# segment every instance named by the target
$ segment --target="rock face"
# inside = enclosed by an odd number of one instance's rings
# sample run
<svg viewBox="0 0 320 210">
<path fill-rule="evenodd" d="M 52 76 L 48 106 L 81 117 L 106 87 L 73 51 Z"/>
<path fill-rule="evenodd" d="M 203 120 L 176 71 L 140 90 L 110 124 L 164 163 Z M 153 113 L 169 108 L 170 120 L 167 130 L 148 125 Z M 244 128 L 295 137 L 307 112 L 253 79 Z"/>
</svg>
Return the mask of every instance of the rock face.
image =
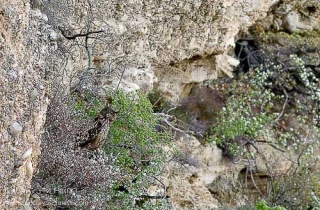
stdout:
<svg viewBox="0 0 320 210">
<path fill-rule="evenodd" d="M 299 157 L 294 151 L 282 152 L 278 150 L 266 143 L 260 143 L 256 145 L 259 152 L 262 156 L 256 159 L 254 163 L 246 159 L 233 161 L 226 157 L 218 147 L 211 144 L 203 145 L 194 137 L 186 135 L 175 142 L 175 147 L 180 150 L 182 154 L 174 156 L 167 166 L 163 180 L 167 187 L 167 194 L 170 196 L 174 209 L 220 209 L 221 206 L 242 206 L 249 203 L 255 196 L 259 196 L 260 191 L 265 192 L 270 172 L 266 165 L 266 161 L 272 165 L 272 173 L 279 174 L 284 174 L 289 170 L 292 165 L 292 160 L 296 161 Z M 250 190 L 250 198 L 241 192 Z M 250 171 L 251 166 L 257 169 L 251 176 Z M 245 176 L 247 179 L 246 183 L 244 180 Z M 166 149 L 170 151 L 171 147 Z"/>
<path fill-rule="evenodd" d="M 189 125 L 189 130 L 193 131 L 201 136 L 205 135 L 205 134 L 209 127 L 216 123 L 217 114 L 222 108 L 225 104 L 226 99 L 224 95 L 220 92 L 210 87 L 202 86 L 194 86 L 190 91 L 187 97 L 183 98 L 180 103 L 180 106 L 175 109 L 172 113 L 180 119 L 181 119 Z"/>
<path fill-rule="evenodd" d="M 163 182 L 168 186 L 167 192 L 173 202 L 174 209 L 217 209 L 218 205 L 217 201 L 211 194 L 206 185 L 212 183 L 220 172 L 223 171 L 227 173 L 228 167 L 223 164 L 221 151 L 216 147 L 203 147 L 198 140 L 193 137 L 186 137 L 180 139 L 177 143 L 183 154 L 182 154 L 172 159 L 174 160 L 168 164 L 166 175 Z"/>
<path fill-rule="evenodd" d="M 20 209 L 24 206 L 27 210 L 30 193 L 30 181 L 40 153 L 40 137 L 45 119 L 48 100 L 45 95 L 46 83 L 43 77 L 45 73 L 44 65 L 43 65 L 50 53 L 51 48 L 50 43 L 46 36 L 46 32 L 49 28 L 43 15 L 40 11 L 31 11 L 29 5 L 22 1 L 1 1 L 0 6 L 0 98 L 0 159 L 0 209 Z"/>
<path fill-rule="evenodd" d="M 40 153 L 40 138 L 43 131 L 43 126 L 46 119 L 46 113 L 50 98 L 50 94 L 52 89 L 51 85 L 65 82 L 60 80 L 64 75 L 57 71 L 60 62 L 65 63 L 61 58 L 61 54 L 58 49 L 58 45 L 57 40 L 52 39 L 51 35 L 55 33 L 52 26 L 48 25 L 48 17 L 38 9 L 31 9 L 29 3 L 18 0 L 11 1 L 1 1 L 0 6 L 0 91 L 0 155 L 0 209 L 29 209 L 30 183 L 33 173 L 37 167 L 38 157 Z M 59 79 L 57 76 L 53 84 L 53 75 L 61 74 Z"/>
<path fill-rule="evenodd" d="M 313 0 L 301 2 L 289 1 L 283 1 L 279 3 L 274 8 L 272 13 L 266 19 L 265 23 L 267 23 L 266 28 L 272 27 L 277 30 L 284 30 L 291 33 L 294 32 L 303 32 L 315 30 L 319 30 L 320 27 L 319 22 L 320 18 L 319 9 L 320 4 L 319 1 Z"/>
<path fill-rule="evenodd" d="M 240 31 L 244 31 L 256 21 L 265 17 L 271 6 L 275 4 L 277 0 L 265 0 L 261 1 L 251 0 L 242 3 L 231 0 L 227 1 L 202 0 L 192 1 L 179 1 L 171 2 L 146 0 L 121 2 L 103 2 L 96 0 L 87 5 L 86 1 L 82 0 L 77 3 L 63 3 L 47 1 L 43 1 L 43 10 L 47 15 L 51 24 L 65 31 L 70 36 L 81 33 L 85 30 L 94 31 L 107 31 L 109 34 L 101 34 L 99 38 L 105 41 L 107 45 L 98 43 L 90 49 L 92 54 L 93 66 L 98 68 L 102 72 L 120 71 L 119 76 L 125 68 L 126 75 L 133 68 L 149 69 L 156 73 L 158 80 L 157 89 L 169 100 L 174 103 L 187 94 L 186 88 L 193 84 L 216 78 L 220 74 L 224 73 L 232 77 L 232 66 L 238 65 L 238 61 L 227 55 L 230 48 L 234 46 L 236 37 Z M 84 8 L 88 8 L 93 14 L 89 17 L 84 9 L 79 8 L 80 4 Z M 93 22 L 92 26 L 86 25 L 88 18 Z M 103 82 L 101 86 L 110 87 L 110 83 Z M 84 53 L 82 59 L 89 59 Z M 132 89 L 137 89 L 132 85 L 127 85 Z M 122 65 L 122 69 L 117 68 Z M 132 71 L 134 75 L 136 71 Z"/>
<path fill-rule="evenodd" d="M 91 1 L 92 5 L 87 5 L 85 0 L 79 1 L 75 4 L 64 1 L 32 1 L 12 0 L 0 2 L 0 64 L 1 68 L 0 81 L 0 158 L 0 209 L 29 209 L 30 182 L 40 151 L 40 140 L 50 94 L 54 88 L 51 84 L 58 84 L 67 89 L 79 82 L 79 75 L 95 74 L 99 79 L 97 86 L 104 88 L 118 88 L 118 81 L 125 81 L 120 88 L 133 90 L 140 89 L 145 90 L 152 89 L 154 84 L 167 100 L 175 103 L 188 94 L 194 85 L 217 77 L 223 72 L 231 77 L 231 67 L 239 63 L 228 54 L 240 31 L 244 31 L 255 22 L 265 17 L 270 8 L 278 2 L 277 0 L 250 0 L 243 2 L 234 0 L 158 1 L 147 0 L 127 1 Z M 290 32 L 301 29 L 305 22 L 311 21 L 310 27 L 319 29 L 319 2 L 309 0 L 302 5 L 313 17 L 309 20 L 304 20 L 300 13 L 290 8 L 270 19 L 281 22 L 281 26 Z M 94 40 L 90 39 L 85 49 L 72 45 L 72 36 L 83 33 L 88 19 L 88 11 L 94 8 L 95 13 L 89 18 L 93 24 L 89 29 L 93 31 L 104 30 L 104 41 L 93 46 Z M 203 209 L 213 209 L 217 206 L 210 202 L 214 200 L 207 191 L 203 194 L 204 187 L 195 183 L 211 184 L 214 179 L 209 171 L 200 171 L 204 176 L 193 176 L 191 186 L 196 189 L 196 195 L 201 195 L 210 200 Z M 202 197 L 195 202 L 185 201 L 185 206 L 194 206 L 200 204 Z M 183 196 L 176 190 L 171 193 L 172 197 Z M 71 52 L 74 56 L 66 56 Z M 295 4 L 290 1 L 290 6 Z M 83 41 L 81 37 L 77 40 Z"/>
</svg>

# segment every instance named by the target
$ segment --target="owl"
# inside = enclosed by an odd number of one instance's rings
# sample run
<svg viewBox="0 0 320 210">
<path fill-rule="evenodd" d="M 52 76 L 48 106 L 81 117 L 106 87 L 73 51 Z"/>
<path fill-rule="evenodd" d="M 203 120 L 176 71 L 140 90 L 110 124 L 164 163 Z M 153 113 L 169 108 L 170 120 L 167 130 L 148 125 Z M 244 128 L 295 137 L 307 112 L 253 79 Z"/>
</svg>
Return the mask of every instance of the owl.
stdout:
<svg viewBox="0 0 320 210">
<path fill-rule="evenodd" d="M 107 102 L 106 102 L 105 106 L 99 113 L 90 123 L 92 124 L 92 128 L 87 131 L 83 134 L 82 135 L 81 142 L 79 143 L 79 147 L 82 148 L 86 148 L 90 150 L 95 150 L 101 147 L 103 140 L 104 137 L 107 136 L 110 126 L 116 119 L 118 111 L 113 110 L 111 107 L 111 102 L 112 102 L 110 98 L 107 98 Z"/>
</svg>

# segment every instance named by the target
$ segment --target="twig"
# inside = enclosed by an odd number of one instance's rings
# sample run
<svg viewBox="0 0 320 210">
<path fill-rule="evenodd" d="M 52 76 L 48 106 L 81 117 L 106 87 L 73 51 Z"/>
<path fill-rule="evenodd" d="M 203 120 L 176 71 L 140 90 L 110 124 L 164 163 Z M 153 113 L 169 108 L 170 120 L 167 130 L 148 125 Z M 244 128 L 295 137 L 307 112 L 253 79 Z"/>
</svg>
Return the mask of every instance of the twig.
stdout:
<svg viewBox="0 0 320 210">
<path fill-rule="evenodd" d="M 184 133 L 184 131 L 180 129 L 175 127 L 169 122 L 165 119 L 160 119 L 164 122 L 170 127 L 176 131 L 183 133 Z"/>
<path fill-rule="evenodd" d="M 150 176 L 153 178 L 157 181 L 163 186 L 164 192 L 166 192 L 167 188 L 165 184 L 156 177 L 154 176 Z M 164 198 L 168 198 L 168 195 L 165 194 L 161 197 Z"/>
<path fill-rule="evenodd" d="M 167 194 L 165 197 L 161 196 L 157 196 L 145 195 L 141 195 L 137 197 L 142 198 L 155 199 L 159 199 L 170 198 Z"/>
<path fill-rule="evenodd" d="M 116 91 L 118 91 L 119 87 L 124 75 L 124 73 L 126 69 L 126 66 L 128 65 L 125 65 L 120 78 L 117 86 Z"/>
<path fill-rule="evenodd" d="M 256 184 L 253 176 L 252 169 L 254 167 L 252 167 L 250 159 L 248 153 L 247 155 L 249 166 L 249 170 L 251 179 L 254 186 L 258 191 L 259 192 L 262 197 L 263 195 L 263 194 Z M 246 176 L 247 174 L 248 169 L 247 167 Z M 246 178 L 247 180 L 247 177 Z"/>
<path fill-rule="evenodd" d="M 287 91 L 286 92 L 285 88 L 282 88 L 286 97 L 285 101 L 283 105 L 281 113 L 279 115 L 275 121 L 276 122 L 278 122 L 284 113 L 286 107 L 288 102 L 288 97 L 289 99 Z"/>
<path fill-rule="evenodd" d="M 171 108 L 166 112 L 168 113 L 173 110 L 179 107 L 177 106 L 175 106 Z"/>
<path fill-rule="evenodd" d="M 156 103 L 155 101 L 152 107 L 156 107 L 154 106 L 165 96 L 161 95 L 157 100 Z"/>
<path fill-rule="evenodd" d="M 62 32 L 60 33 L 64 36 L 63 37 L 69 40 L 74 40 L 79 37 L 95 38 L 93 37 L 89 37 L 89 35 L 94 34 L 104 33 L 105 32 L 104 30 L 94 31 L 90 31 L 86 33 L 82 33 L 73 35 L 72 36 L 68 36 L 64 30 L 60 27 L 57 28 Z"/>
<path fill-rule="evenodd" d="M 268 146 L 270 146 L 277 150 L 283 152 L 287 152 L 284 150 L 279 148 L 271 142 L 267 141 L 255 141 L 261 143 L 266 143 L 270 145 Z"/>
</svg>

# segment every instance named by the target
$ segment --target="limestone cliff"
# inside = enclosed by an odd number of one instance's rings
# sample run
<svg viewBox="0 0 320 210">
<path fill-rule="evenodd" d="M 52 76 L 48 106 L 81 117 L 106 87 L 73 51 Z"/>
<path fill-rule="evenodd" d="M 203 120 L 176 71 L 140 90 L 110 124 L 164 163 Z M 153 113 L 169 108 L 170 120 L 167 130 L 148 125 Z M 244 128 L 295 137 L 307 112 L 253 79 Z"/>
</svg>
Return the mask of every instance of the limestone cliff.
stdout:
<svg viewBox="0 0 320 210">
<path fill-rule="evenodd" d="M 49 101 L 45 94 L 47 87 L 44 77 L 45 73 L 48 69 L 44 69 L 44 64 L 49 56 L 52 49 L 46 32 L 51 28 L 46 24 L 47 18 L 40 13 L 30 10 L 30 6 L 28 2 L 16 0 L 18 1 L 1 1 L 0 6 L 0 62 L 1 70 L 0 79 L 1 117 L 0 134 L 1 144 L 0 151 L 1 155 L 0 168 L 0 209 L 28 209 L 28 202 L 30 194 L 30 181 L 37 164 L 37 160 L 40 153 L 40 138 L 45 119 L 47 106 Z"/>
<path fill-rule="evenodd" d="M 155 87 L 168 101 L 175 103 L 188 94 L 194 85 L 209 80 L 216 79 L 221 73 L 232 77 L 232 66 L 238 65 L 239 61 L 231 56 L 231 52 L 240 33 L 245 33 L 250 26 L 259 21 L 262 27 L 293 32 L 301 30 L 319 29 L 319 2 L 315 0 L 303 1 L 286 1 L 278 7 L 273 7 L 280 1 L 274 0 L 249 0 L 245 1 L 229 0 L 164 1 L 146 0 L 114 1 L 94 1 L 89 5 L 84 1 L 40 1 L 13 0 L 0 2 L 0 111 L 0 209 L 29 209 L 30 181 L 37 166 L 37 161 L 40 154 L 40 140 L 46 116 L 46 110 L 52 93 L 58 84 L 68 90 L 80 82 L 79 77 L 93 66 L 99 71 L 88 71 L 100 80 L 96 83 L 99 89 L 117 88 L 121 79 L 120 88 L 129 91 L 138 89 L 149 90 Z M 173 186 L 170 193 L 177 201 L 173 204 L 177 209 L 193 207 L 197 209 L 215 209 L 217 204 L 210 194 L 208 187 L 221 171 L 230 170 L 228 167 L 219 165 L 221 156 L 216 148 L 200 146 L 196 139 L 191 154 L 200 159 L 205 168 L 198 169 L 191 168 L 201 175 L 194 176 L 190 171 L 173 175 L 169 171 L 167 183 Z M 81 34 L 85 29 L 93 31 L 104 31 L 104 38 L 96 44 L 93 39 L 87 42 L 81 37 L 78 45 L 71 44 L 72 37 Z M 302 15 L 307 12 L 311 14 L 309 19 Z M 93 24 L 88 27 L 87 23 L 89 18 Z M 217 158 L 215 162 L 209 162 L 212 158 Z M 94 11 L 93 15 L 89 15 L 88 11 Z M 84 43 L 90 46 L 81 47 Z M 189 198 L 181 198 L 188 194 Z M 204 156 L 199 154 L 204 151 Z"/>
</svg>

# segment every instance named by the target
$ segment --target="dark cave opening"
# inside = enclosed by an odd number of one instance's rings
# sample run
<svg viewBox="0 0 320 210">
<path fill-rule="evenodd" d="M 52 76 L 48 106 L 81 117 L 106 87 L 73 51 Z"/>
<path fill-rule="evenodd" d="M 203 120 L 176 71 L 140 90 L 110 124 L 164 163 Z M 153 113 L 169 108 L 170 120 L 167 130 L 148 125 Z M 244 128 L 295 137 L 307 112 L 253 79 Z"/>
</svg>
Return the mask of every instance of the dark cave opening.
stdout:
<svg viewBox="0 0 320 210">
<path fill-rule="evenodd" d="M 260 64 L 261 60 L 261 59 L 258 53 L 258 46 L 255 40 L 251 39 L 238 39 L 236 42 L 235 50 L 235 54 L 240 61 L 237 74 L 238 73 L 246 73 L 251 69 L 255 68 Z"/>
</svg>

